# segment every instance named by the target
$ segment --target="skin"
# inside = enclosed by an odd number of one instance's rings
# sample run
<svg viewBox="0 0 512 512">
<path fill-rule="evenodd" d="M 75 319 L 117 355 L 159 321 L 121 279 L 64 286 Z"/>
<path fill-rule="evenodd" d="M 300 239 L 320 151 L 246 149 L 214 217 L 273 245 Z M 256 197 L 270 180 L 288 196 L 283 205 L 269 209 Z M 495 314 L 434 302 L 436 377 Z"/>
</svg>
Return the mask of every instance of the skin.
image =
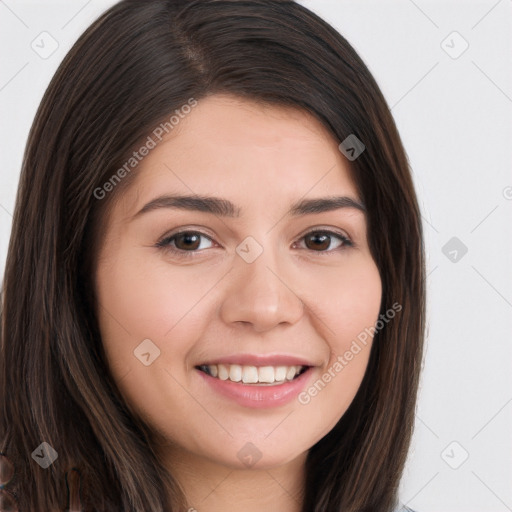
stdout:
<svg viewBox="0 0 512 512">
<path fill-rule="evenodd" d="M 303 494 L 305 462 L 308 450 L 334 427 L 353 400 L 366 370 L 372 340 L 315 396 L 305 405 L 296 399 L 282 406 L 263 409 L 246 408 L 214 392 L 194 367 L 217 357 L 235 354 L 290 354 L 306 358 L 315 365 L 306 388 L 328 371 L 362 331 L 377 322 L 382 291 L 380 275 L 367 245 L 365 213 L 352 207 L 294 217 L 286 214 L 294 201 L 338 195 L 359 200 L 348 163 L 331 135 L 313 116 L 299 110 L 259 104 L 225 95 L 214 95 L 202 100 L 139 164 L 134 180 L 118 199 L 106 223 L 95 273 L 98 319 L 110 369 L 129 407 L 147 421 L 160 439 L 156 449 L 185 492 L 189 506 L 201 512 L 279 510 L 283 512 L 299 512 Z M 230 200 L 242 211 L 238 218 L 161 207 L 135 216 L 147 202 L 165 193 L 212 195 Z M 205 233 L 190 249 L 182 239 L 172 241 L 184 257 L 154 245 L 180 228 Z M 248 235 L 254 238 L 264 250 L 253 263 L 247 263 L 235 250 Z M 147 367 L 134 356 L 134 349 L 147 338 L 160 349 L 160 355 Z M 346 235 L 354 246 L 345 245 L 334 235 L 323 244 L 304 235 L 323 228 Z M 262 458 L 248 468 L 236 454 L 249 442 L 256 446 Z"/>
</svg>

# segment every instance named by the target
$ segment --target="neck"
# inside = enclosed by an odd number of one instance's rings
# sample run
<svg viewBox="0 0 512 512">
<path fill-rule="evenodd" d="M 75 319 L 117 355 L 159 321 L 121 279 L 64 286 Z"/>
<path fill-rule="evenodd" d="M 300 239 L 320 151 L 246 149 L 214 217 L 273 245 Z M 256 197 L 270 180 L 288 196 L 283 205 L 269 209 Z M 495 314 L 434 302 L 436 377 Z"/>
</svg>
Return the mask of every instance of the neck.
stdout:
<svg viewBox="0 0 512 512">
<path fill-rule="evenodd" d="M 278 510 L 282 512 L 300 512 L 302 508 L 305 480 L 305 464 L 307 452 L 293 460 L 280 466 L 263 469 L 254 469 L 250 468 L 236 469 L 195 455 L 176 447 L 167 446 L 164 460 L 167 467 L 175 480 L 179 482 L 187 501 L 190 512 L 231 512 L 242 510 L 246 512 L 261 512 L 261 510 Z"/>
</svg>

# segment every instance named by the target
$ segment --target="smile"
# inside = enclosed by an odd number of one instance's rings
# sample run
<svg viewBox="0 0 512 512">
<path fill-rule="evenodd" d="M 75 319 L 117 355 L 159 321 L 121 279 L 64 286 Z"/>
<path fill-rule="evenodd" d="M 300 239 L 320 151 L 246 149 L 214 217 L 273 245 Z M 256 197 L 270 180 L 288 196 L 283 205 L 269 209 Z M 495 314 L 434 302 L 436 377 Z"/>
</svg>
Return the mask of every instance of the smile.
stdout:
<svg viewBox="0 0 512 512">
<path fill-rule="evenodd" d="M 261 366 L 230 364 L 214 364 L 210 365 L 201 365 L 196 368 L 210 376 L 220 380 L 246 384 L 269 386 L 276 386 L 295 379 L 308 369 L 308 366 L 295 365 L 289 366 Z"/>
</svg>

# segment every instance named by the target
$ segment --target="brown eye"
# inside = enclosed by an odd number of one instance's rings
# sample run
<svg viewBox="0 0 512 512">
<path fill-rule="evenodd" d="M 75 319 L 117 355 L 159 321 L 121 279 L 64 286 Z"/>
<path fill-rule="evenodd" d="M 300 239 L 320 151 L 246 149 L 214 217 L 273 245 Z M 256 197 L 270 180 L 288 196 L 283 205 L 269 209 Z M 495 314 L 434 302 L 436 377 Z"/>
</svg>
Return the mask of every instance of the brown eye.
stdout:
<svg viewBox="0 0 512 512">
<path fill-rule="evenodd" d="M 201 235 L 191 232 L 187 232 L 185 233 L 181 233 L 173 237 L 176 248 L 182 250 L 195 250 L 199 247 L 200 243 Z"/>
<path fill-rule="evenodd" d="M 354 244 L 344 235 L 330 231 L 312 231 L 303 237 L 303 238 L 306 249 L 316 252 L 325 252 L 329 253 L 334 251 L 336 249 L 343 249 Z M 332 247 L 332 243 L 336 244 L 335 240 L 338 240 L 338 244 Z"/>
<path fill-rule="evenodd" d="M 212 240 L 206 235 L 200 232 L 192 231 L 183 231 L 167 236 L 156 244 L 157 247 L 179 256 L 191 256 L 195 253 L 202 252 L 202 250 L 207 249 L 212 247 Z M 206 241 L 206 246 L 204 245 L 204 241 Z"/>
<path fill-rule="evenodd" d="M 306 235 L 305 239 L 308 249 L 316 250 L 320 250 L 322 251 L 328 249 L 331 243 L 331 239 L 329 235 L 318 233 L 314 233 L 312 234 Z"/>
</svg>

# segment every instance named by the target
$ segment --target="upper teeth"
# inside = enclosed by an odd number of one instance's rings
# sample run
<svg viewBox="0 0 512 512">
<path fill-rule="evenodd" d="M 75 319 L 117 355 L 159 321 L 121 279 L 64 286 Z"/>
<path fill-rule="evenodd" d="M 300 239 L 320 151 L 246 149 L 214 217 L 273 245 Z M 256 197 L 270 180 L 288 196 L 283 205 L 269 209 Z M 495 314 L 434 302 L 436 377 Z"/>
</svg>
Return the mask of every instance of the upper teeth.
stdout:
<svg viewBox="0 0 512 512">
<path fill-rule="evenodd" d="M 271 384 L 275 382 L 281 382 L 293 380 L 296 375 L 301 372 L 304 366 L 265 366 L 261 367 L 240 365 L 234 364 L 230 365 L 224 364 L 216 365 L 204 365 L 199 368 L 208 373 L 212 376 L 224 380 L 230 380 L 234 382 L 241 382 L 249 384 L 254 383 L 264 383 Z"/>
</svg>

